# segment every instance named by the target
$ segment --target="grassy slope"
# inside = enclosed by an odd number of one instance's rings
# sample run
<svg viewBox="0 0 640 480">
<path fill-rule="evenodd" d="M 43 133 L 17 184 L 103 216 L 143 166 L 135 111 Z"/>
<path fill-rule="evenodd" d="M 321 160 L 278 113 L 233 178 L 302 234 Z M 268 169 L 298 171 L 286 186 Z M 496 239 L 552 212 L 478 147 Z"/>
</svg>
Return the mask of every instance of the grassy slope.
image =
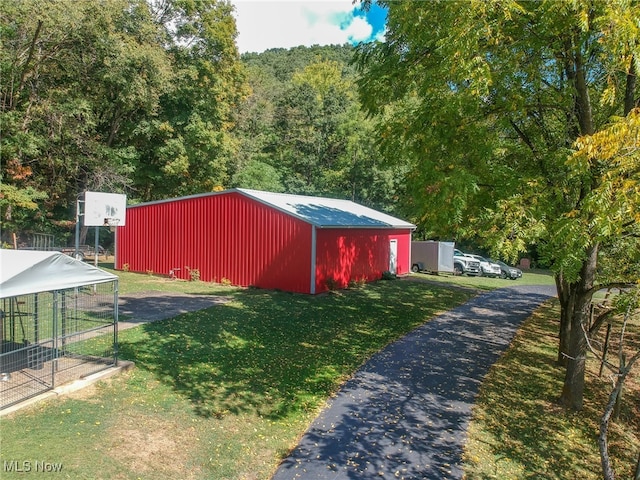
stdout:
<svg viewBox="0 0 640 480">
<path fill-rule="evenodd" d="M 558 407 L 557 402 L 564 378 L 564 370 L 554 364 L 557 354 L 557 319 L 559 315 L 559 307 L 556 300 L 547 303 L 525 322 L 508 351 L 493 367 L 483 382 L 474 410 L 474 418 L 470 425 L 468 442 L 466 446 L 466 479 L 537 479 L 596 480 L 602 478 L 597 441 L 599 424 L 611 383 L 607 377 L 598 378 L 599 363 L 590 355 L 587 362 L 588 371 L 584 410 L 579 413 L 569 413 Z M 610 450 L 618 478 L 631 478 L 640 449 L 640 379 L 637 373 L 628 380 L 619 422 L 612 425 L 610 431 Z M 636 347 L 640 346 L 637 335 L 639 325 L 634 325 Z M 630 340 L 635 339 L 630 329 Z"/>
</svg>

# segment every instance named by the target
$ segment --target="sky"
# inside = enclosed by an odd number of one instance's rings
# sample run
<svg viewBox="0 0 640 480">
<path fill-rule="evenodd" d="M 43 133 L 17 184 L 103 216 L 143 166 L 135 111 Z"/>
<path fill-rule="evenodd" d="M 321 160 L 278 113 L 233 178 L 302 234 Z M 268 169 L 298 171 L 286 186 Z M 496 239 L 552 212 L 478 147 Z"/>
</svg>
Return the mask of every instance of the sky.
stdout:
<svg viewBox="0 0 640 480">
<path fill-rule="evenodd" d="M 236 10 L 235 15 L 238 33 L 237 43 L 240 53 L 259 52 L 272 48 L 289 48 L 302 45 L 307 46 L 315 45 L 352 44 L 384 38 L 387 11 L 373 4 L 369 12 L 364 12 L 349 0 L 230 0 Z"/>
</svg>

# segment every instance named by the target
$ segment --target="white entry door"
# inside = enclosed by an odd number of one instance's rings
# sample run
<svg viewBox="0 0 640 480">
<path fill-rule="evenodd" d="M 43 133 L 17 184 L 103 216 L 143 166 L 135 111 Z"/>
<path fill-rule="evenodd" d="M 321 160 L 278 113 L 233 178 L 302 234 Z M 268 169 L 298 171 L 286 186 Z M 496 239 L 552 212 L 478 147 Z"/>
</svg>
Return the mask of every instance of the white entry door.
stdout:
<svg viewBox="0 0 640 480">
<path fill-rule="evenodd" d="M 397 240 L 393 239 L 395 240 L 390 240 L 389 269 L 390 273 L 395 275 L 397 272 Z"/>
</svg>

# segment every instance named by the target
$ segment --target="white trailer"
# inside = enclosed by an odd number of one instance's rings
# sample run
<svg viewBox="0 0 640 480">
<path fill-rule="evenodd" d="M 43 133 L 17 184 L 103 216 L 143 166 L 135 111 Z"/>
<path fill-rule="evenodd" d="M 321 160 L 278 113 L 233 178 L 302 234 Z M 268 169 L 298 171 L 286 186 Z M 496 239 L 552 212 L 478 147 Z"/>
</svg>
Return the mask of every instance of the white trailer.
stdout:
<svg viewBox="0 0 640 480">
<path fill-rule="evenodd" d="M 454 263 L 453 259 L 455 243 L 453 242 L 429 241 L 411 241 L 411 270 L 415 273 L 423 271 L 431 273 L 454 273 Z"/>
</svg>

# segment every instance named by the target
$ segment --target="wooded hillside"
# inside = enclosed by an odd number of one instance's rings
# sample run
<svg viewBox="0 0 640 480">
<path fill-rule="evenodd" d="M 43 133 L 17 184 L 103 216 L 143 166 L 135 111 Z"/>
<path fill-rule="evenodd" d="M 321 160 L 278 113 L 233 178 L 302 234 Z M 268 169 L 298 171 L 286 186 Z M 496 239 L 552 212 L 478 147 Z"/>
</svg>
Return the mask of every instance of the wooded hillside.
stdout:
<svg viewBox="0 0 640 480">
<path fill-rule="evenodd" d="M 2 74 L 0 120 L 2 124 L 0 207 L 2 218 L 2 240 L 9 243 L 11 234 L 52 233 L 64 244 L 72 237 L 77 195 L 86 190 L 128 194 L 129 204 L 237 187 L 348 198 L 385 210 L 393 211 L 400 168 L 385 167 L 375 145 L 372 121 L 362 113 L 355 83 L 355 70 L 350 64 L 354 48 L 347 46 L 277 49 L 239 56 L 234 40 L 237 32 L 230 5 L 214 0 L 199 2 L 176 0 L 155 3 L 142 0 L 111 0 L 103 4 L 62 0 L 38 2 L 10 0 L 4 2 L 0 24 L 4 43 L 0 55 Z"/>
</svg>

